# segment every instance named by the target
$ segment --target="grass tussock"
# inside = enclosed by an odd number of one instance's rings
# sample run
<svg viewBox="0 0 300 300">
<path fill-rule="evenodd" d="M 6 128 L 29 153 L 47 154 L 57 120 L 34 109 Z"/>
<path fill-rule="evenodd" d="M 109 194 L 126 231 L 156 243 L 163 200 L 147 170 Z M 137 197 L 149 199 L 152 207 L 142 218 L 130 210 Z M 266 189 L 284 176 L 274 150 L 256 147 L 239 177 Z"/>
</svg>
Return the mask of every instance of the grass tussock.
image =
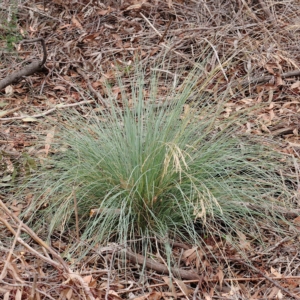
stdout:
<svg viewBox="0 0 300 300">
<path fill-rule="evenodd" d="M 133 246 L 143 239 L 147 248 L 147 238 L 155 238 L 164 244 L 177 238 L 198 245 L 203 239 L 202 233 L 194 227 L 195 221 L 212 236 L 220 236 L 219 223 L 223 224 L 222 234 L 232 234 L 236 231 L 247 232 L 258 238 L 260 232 L 257 221 L 267 217 L 271 222 L 276 223 L 276 213 L 272 210 L 273 205 L 286 206 L 292 194 L 287 188 L 280 173 L 287 159 L 250 136 L 239 136 L 236 124 L 243 119 L 243 115 L 231 122 L 221 116 L 223 99 L 229 99 L 229 95 L 222 92 L 219 103 L 211 105 L 197 90 L 201 90 L 196 84 L 199 74 L 193 71 L 184 83 L 170 91 L 163 106 L 157 108 L 158 89 L 158 74 L 154 75 L 150 87 L 146 88 L 141 71 L 137 71 L 136 79 L 131 86 L 131 94 L 126 93 L 122 81 L 118 82 L 122 92 L 122 107 L 118 104 L 112 92 L 109 98 L 110 110 L 99 116 L 99 112 L 91 112 L 88 117 L 84 117 L 75 112 L 63 114 L 64 123 L 57 129 L 58 134 L 55 152 L 41 171 L 34 175 L 26 187 L 35 195 L 31 208 L 31 221 L 50 223 L 49 231 L 75 228 L 75 212 L 78 212 L 79 226 L 81 238 L 104 244 L 112 241 Z M 250 209 L 245 203 L 270 208 L 260 211 Z M 186 102 L 192 96 L 197 106 L 186 106 Z"/>
</svg>

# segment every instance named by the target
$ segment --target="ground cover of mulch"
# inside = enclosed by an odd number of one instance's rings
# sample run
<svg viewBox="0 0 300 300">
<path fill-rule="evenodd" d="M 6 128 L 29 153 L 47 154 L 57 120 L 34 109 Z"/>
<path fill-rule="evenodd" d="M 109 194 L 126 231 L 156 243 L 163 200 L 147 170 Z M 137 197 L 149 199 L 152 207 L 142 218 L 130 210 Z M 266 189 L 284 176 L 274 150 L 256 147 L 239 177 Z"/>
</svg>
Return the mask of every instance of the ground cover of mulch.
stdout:
<svg viewBox="0 0 300 300">
<path fill-rule="evenodd" d="M 119 256 L 119 245 L 100 245 L 78 262 L 66 254 L 70 244 L 77 240 L 74 234 L 52 236 L 48 246 L 43 235 L 30 229 L 19 220 L 18 216 L 30 201 L 30 192 L 24 199 L 24 203 L 16 202 L 6 208 L 7 190 L 17 176 L 25 176 L 36 167 L 36 160 L 45 157 L 51 153 L 52 130 L 47 123 L 47 118 L 56 119 L 58 111 L 76 107 L 84 113 L 84 106 L 96 100 L 99 106 L 105 110 L 107 105 L 104 81 L 110 80 L 117 98 L 120 93 L 116 80 L 116 73 L 121 71 L 121 75 L 130 77 L 133 63 L 137 61 L 147 69 L 155 68 L 163 57 L 170 57 L 165 72 L 175 73 L 178 68 L 192 70 L 204 49 L 211 47 L 215 54 L 206 64 L 207 69 L 212 69 L 231 54 L 235 64 L 218 72 L 205 92 L 211 99 L 223 87 L 231 84 L 233 92 L 240 89 L 239 97 L 233 97 L 227 104 L 222 115 L 227 118 L 245 107 L 250 107 L 260 103 L 266 104 L 245 124 L 236 124 L 248 134 L 262 135 L 281 143 L 277 150 L 295 156 L 295 168 L 290 170 L 299 190 L 295 197 L 299 201 L 300 186 L 299 180 L 300 130 L 300 54 L 299 50 L 300 24 L 300 3 L 296 1 L 275 2 L 270 0 L 248 1 L 183 1 L 179 0 L 119 1 L 55 1 L 17 1 L 17 29 L 13 33 L 27 40 L 44 38 L 48 59 L 41 70 L 16 83 L 9 85 L 0 91 L 0 173 L 1 205 L 0 214 L 1 237 L 0 248 L 0 294 L 3 299 L 175 299 L 300 299 L 299 245 L 300 214 L 296 211 L 287 216 L 294 227 L 284 223 L 285 239 L 267 224 L 260 224 L 264 235 L 264 247 L 255 243 L 242 234 L 237 238 L 247 258 L 243 257 L 225 241 L 212 238 L 206 241 L 206 248 L 201 249 L 175 241 L 173 245 L 174 257 L 178 257 L 178 268 L 171 279 L 165 271 L 165 260 L 159 252 L 146 261 L 144 276 L 140 276 L 145 258 L 127 256 L 126 269 L 123 263 L 124 257 Z M 0 80 L 21 69 L 35 59 L 41 59 L 44 55 L 40 41 L 25 44 L 13 43 L 13 49 L 7 49 L 7 38 L 0 40 Z M 6 21 L 13 12 L 10 1 L 4 1 L 0 6 L 0 18 Z M 7 36 L 7 29 L 0 25 L 0 36 Z M 162 85 L 161 94 L 168 88 Z M 42 144 L 37 133 L 44 137 Z M 181 276 L 175 276 L 181 271 Z"/>
</svg>

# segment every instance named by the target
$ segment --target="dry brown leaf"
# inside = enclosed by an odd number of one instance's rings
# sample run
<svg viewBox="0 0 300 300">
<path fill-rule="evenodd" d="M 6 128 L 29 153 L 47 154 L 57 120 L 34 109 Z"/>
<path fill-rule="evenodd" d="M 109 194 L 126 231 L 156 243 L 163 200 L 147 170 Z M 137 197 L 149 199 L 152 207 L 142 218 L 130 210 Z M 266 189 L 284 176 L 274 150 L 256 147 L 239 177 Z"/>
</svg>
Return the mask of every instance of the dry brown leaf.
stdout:
<svg viewBox="0 0 300 300">
<path fill-rule="evenodd" d="M 101 33 L 100 32 L 96 32 L 96 33 L 86 35 L 83 40 L 83 42 L 87 42 L 86 43 L 94 41 Z"/>
<path fill-rule="evenodd" d="M 113 290 L 109 290 L 108 294 L 110 299 L 119 299 L 117 300 L 122 299 L 118 294 L 117 292 Z"/>
<path fill-rule="evenodd" d="M 174 279 L 176 283 L 185 296 L 188 298 L 189 295 L 192 294 L 193 290 L 187 287 L 187 285 L 182 281 L 178 279 Z"/>
<path fill-rule="evenodd" d="M 111 289 L 117 291 L 115 290 L 120 290 L 125 288 L 126 287 L 122 284 L 117 282 L 115 283 L 111 283 L 110 286 Z M 102 250 L 100 251 L 101 253 L 108 252 L 112 252 L 116 250 L 115 246 L 106 246 L 108 247 L 103 247 L 99 248 Z M 107 288 L 107 284 L 106 282 L 102 282 L 100 285 L 100 289 L 102 290 L 106 290 Z"/>
<path fill-rule="evenodd" d="M 187 118 L 190 114 L 191 109 L 189 104 L 184 104 L 183 108 L 183 112 L 180 117 L 180 119 L 185 120 L 183 119 Z"/>
<path fill-rule="evenodd" d="M 300 229 L 300 215 L 294 219 L 293 218 L 293 222 L 295 226 L 299 231 Z"/>
<path fill-rule="evenodd" d="M 271 269 L 271 274 L 275 276 L 277 278 L 282 278 L 282 274 L 279 273 L 275 268 L 271 267 L 270 271 Z"/>
<path fill-rule="evenodd" d="M 249 241 L 247 241 L 247 237 L 241 232 L 237 230 L 237 234 L 239 238 L 239 242 L 240 248 L 246 250 L 250 250 L 252 249 L 251 245 Z"/>
<path fill-rule="evenodd" d="M 253 103 L 254 101 L 254 99 L 252 98 L 244 98 L 240 100 L 242 102 L 249 105 Z"/>
<path fill-rule="evenodd" d="M 282 292 L 280 291 L 282 290 L 279 290 L 276 296 L 277 296 L 277 299 L 282 300 L 280 299 L 284 299 L 283 296 Z"/>
<path fill-rule="evenodd" d="M 14 90 L 13 86 L 9 85 L 5 87 L 5 92 L 6 96 L 9 96 L 13 95 L 14 91 Z"/>
<path fill-rule="evenodd" d="M 134 300 L 158 300 L 162 298 L 163 297 L 163 293 L 155 291 L 154 292 L 148 293 L 142 296 L 136 297 L 135 296 Z"/>
<path fill-rule="evenodd" d="M 19 216 L 19 215 L 23 209 L 24 205 L 21 203 L 19 203 L 16 201 L 14 199 L 10 207 L 10 208 L 15 216 Z"/>
<path fill-rule="evenodd" d="M 246 129 L 247 127 L 246 132 L 247 133 L 249 133 L 247 134 L 251 133 L 252 127 L 251 123 L 249 122 L 246 123 Z"/>
<path fill-rule="evenodd" d="M 224 274 L 222 268 L 220 267 L 222 266 L 218 267 L 218 271 L 216 275 L 218 279 L 220 288 L 222 288 L 224 278 Z"/>
<path fill-rule="evenodd" d="M 67 299 L 71 300 L 73 295 L 73 290 L 70 288 L 67 292 L 65 296 L 66 296 Z"/>
<path fill-rule="evenodd" d="M 290 88 L 293 89 L 299 89 L 300 87 L 300 81 L 296 81 L 296 82 L 292 84 Z"/>
<path fill-rule="evenodd" d="M 261 130 L 266 133 L 271 133 L 271 132 L 267 127 L 265 124 L 261 124 Z"/>
<path fill-rule="evenodd" d="M 55 128 L 57 127 L 53 127 L 48 133 L 46 136 L 45 145 L 45 157 L 47 157 L 54 137 L 55 132 Z"/>
<path fill-rule="evenodd" d="M 282 108 L 289 108 L 294 104 L 300 104 L 300 102 L 298 101 L 290 101 L 292 102 L 287 102 L 282 105 Z"/>
<path fill-rule="evenodd" d="M 184 252 L 182 256 L 183 259 L 186 259 L 187 258 L 196 251 L 198 247 L 194 247 L 192 248 L 184 251 Z"/>
<path fill-rule="evenodd" d="M 173 3 L 172 0 L 167 0 L 168 6 L 170 9 L 173 7 Z"/>
<path fill-rule="evenodd" d="M 275 85 L 277 86 L 281 86 L 285 85 L 285 83 L 281 76 L 277 74 L 275 77 L 276 80 Z"/>
<path fill-rule="evenodd" d="M 156 54 L 160 49 L 159 47 L 153 47 L 150 53 L 150 57 Z M 145 54 L 146 56 L 146 53 Z"/>
<path fill-rule="evenodd" d="M 34 28 L 33 26 L 29 26 L 30 32 L 33 32 L 31 33 L 36 32 L 37 32 L 38 29 Z"/>
<path fill-rule="evenodd" d="M 115 42 L 116 47 L 121 48 L 123 48 L 123 45 L 122 40 L 119 34 L 112 34 L 112 36 Z"/>
<path fill-rule="evenodd" d="M 84 276 L 83 279 L 85 282 L 89 284 L 93 278 L 92 275 L 87 275 L 89 276 Z"/>
<path fill-rule="evenodd" d="M 120 87 L 116 86 L 112 88 L 112 93 L 115 97 L 117 100 L 120 95 L 121 97 L 121 91 Z"/>
<path fill-rule="evenodd" d="M 274 66 L 274 64 L 265 64 L 265 66 L 264 66 L 269 73 L 273 75 L 275 75 L 275 72 L 273 68 L 277 66 Z"/>
<path fill-rule="evenodd" d="M 20 109 L 20 107 L 16 107 L 16 108 L 9 110 L 5 110 L 0 112 L 0 118 L 4 118 L 3 117 L 12 113 Z"/>
<path fill-rule="evenodd" d="M 142 8 L 143 2 L 141 3 L 135 4 L 130 6 L 125 9 L 125 11 L 134 10 L 138 10 Z"/>
<path fill-rule="evenodd" d="M 74 25 L 81 30 L 83 30 L 83 28 L 81 24 L 76 18 L 73 14 L 72 20 L 71 20 Z"/>
<path fill-rule="evenodd" d="M 182 255 L 182 259 L 183 261 L 187 261 L 188 257 L 190 256 L 197 251 L 198 247 L 194 247 L 194 248 L 187 250 L 184 251 Z"/>
<path fill-rule="evenodd" d="M 13 262 L 7 262 L 7 268 L 10 272 L 11 271 L 13 278 L 20 282 L 20 283 L 24 284 L 24 280 L 19 276 L 19 271 L 16 264 Z"/>
<path fill-rule="evenodd" d="M 126 287 L 122 284 L 118 282 L 116 282 L 110 285 L 115 288 L 113 289 L 115 290 L 120 290 L 125 288 Z"/>
<path fill-rule="evenodd" d="M 299 278 L 298 280 L 296 279 L 292 279 L 289 278 L 285 279 L 286 284 L 287 284 L 289 289 L 292 290 L 293 290 L 299 286 Z"/>
<path fill-rule="evenodd" d="M 6 292 L 5 293 L 3 297 L 3 300 L 9 300 L 10 292 L 10 291 Z M 0 287 L 0 292 L 2 292 L 1 288 Z"/>
<path fill-rule="evenodd" d="M 97 13 L 98 15 L 103 16 L 108 15 L 106 14 L 110 13 L 110 10 L 106 9 L 108 10 L 98 10 Z"/>
<path fill-rule="evenodd" d="M 212 300 L 213 299 L 209 294 L 205 292 L 204 294 L 205 300 Z"/>
<path fill-rule="evenodd" d="M 184 252 L 182 258 L 182 259 L 185 263 L 186 266 L 191 265 L 192 262 L 195 262 L 196 264 L 196 269 L 199 270 L 201 264 L 201 260 L 203 256 L 203 254 L 201 250 L 196 247 L 193 248 L 185 251 Z"/>
<path fill-rule="evenodd" d="M 274 110 L 270 110 L 269 114 L 270 116 L 270 120 L 274 120 L 275 116 Z"/>
<path fill-rule="evenodd" d="M 38 119 L 31 117 L 26 117 L 21 120 L 26 123 L 37 122 L 38 120 Z"/>
<path fill-rule="evenodd" d="M 98 284 L 96 279 L 94 278 L 93 277 L 89 284 L 89 287 L 93 289 L 96 289 Z"/>
<path fill-rule="evenodd" d="M 299 225 L 300 227 L 300 216 L 296 217 L 293 221 L 293 223 Z"/>
<path fill-rule="evenodd" d="M 17 289 L 15 297 L 15 300 L 22 300 L 22 293 L 20 289 Z"/>
<path fill-rule="evenodd" d="M 58 86 L 53 87 L 53 90 L 57 90 L 66 91 L 66 88 L 63 86 L 58 85 Z"/>
<path fill-rule="evenodd" d="M 240 288 L 237 286 L 231 286 L 230 289 L 229 295 L 231 296 L 235 295 L 239 292 Z M 224 289 L 226 289 L 225 287 Z M 232 299 L 231 297 L 230 299 Z"/>
<path fill-rule="evenodd" d="M 172 294 L 175 299 L 177 298 L 177 296 L 175 288 L 173 283 L 170 277 L 163 276 L 162 278 L 169 287 Z"/>
<path fill-rule="evenodd" d="M 272 292 L 268 295 L 267 299 L 276 299 L 276 295 L 278 294 L 279 290 L 279 288 L 275 286 L 274 286 L 271 291 Z"/>
<path fill-rule="evenodd" d="M 68 300 L 72 299 L 73 292 L 72 288 L 66 288 L 68 289 L 64 289 L 61 293 L 61 297 L 64 298 L 68 299 Z"/>
<path fill-rule="evenodd" d="M 274 91 L 273 87 L 269 89 L 269 97 L 268 101 L 269 103 L 272 102 L 274 95 Z"/>
</svg>

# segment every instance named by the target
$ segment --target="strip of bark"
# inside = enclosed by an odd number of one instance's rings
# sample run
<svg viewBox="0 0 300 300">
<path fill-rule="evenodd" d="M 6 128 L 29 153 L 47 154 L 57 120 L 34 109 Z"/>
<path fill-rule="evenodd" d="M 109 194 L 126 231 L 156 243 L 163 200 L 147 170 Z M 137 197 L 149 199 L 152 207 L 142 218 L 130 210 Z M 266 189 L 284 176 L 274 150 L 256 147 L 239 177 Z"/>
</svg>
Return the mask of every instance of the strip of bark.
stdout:
<svg viewBox="0 0 300 300">
<path fill-rule="evenodd" d="M 165 274 L 167 275 L 171 272 L 173 276 L 178 277 L 181 279 L 192 280 L 201 280 L 201 276 L 194 272 L 172 267 L 170 270 L 164 265 L 155 261 L 151 259 L 146 258 L 143 256 L 132 252 L 128 250 L 127 249 L 124 253 L 126 257 L 127 258 L 132 262 L 141 265 L 145 265 L 148 269 L 153 270 L 161 274 Z"/>
<path fill-rule="evenodd" d="M 24 43 L 41 42 L 43 51 L 43 57 L 42 61 L 38 60 L 33 61 L 22 69 L 14 72 L 6 77 L 0 81 L 0 90 L 4 89 L 5 87 L 10 85 L 11 84 L 16 83 L 23 79 L 23 78 L 33 74 L 37 72 L 41 71 L 43 66 L 46 61 L 47 57 L 45 42 L 43 38 L 36 38 L 38 39 L 29 40 L 25 40 L 20 43 Z"/>
<path fill-rule="evenodd" d="M 22 69 L 15 72 L 14 72 L 0 81 L 0 90 L 5 88 L 5 87 L 14 83 L 16 83 L 23 79 L 23 77 L 24 77 L 28 76 L 36 72 L 40 71 L 41 67 L 41 61 L 37 60 L 33 61 L 33 62 L 26 66 Z"/>
<path fill-rule="evenodd" d="M 242 86 L 251 84 L 256 83 L 254 84 L 263 83 L 269 81 L 273 78 L 275 77 L 273 76 L 260 76 L 262 77 L 254 78 L 253 78 L 249 80 L 245 80 L 241 82 L 234 82 L 232 85 L 232 87 L 238 86 L 238 85 Z M 300 76 L 300 70 L 296 70 L 288 72 L 278 75 L 282 77 L 280 78 L 286 78 L 294 76 Z"/>
</svg>

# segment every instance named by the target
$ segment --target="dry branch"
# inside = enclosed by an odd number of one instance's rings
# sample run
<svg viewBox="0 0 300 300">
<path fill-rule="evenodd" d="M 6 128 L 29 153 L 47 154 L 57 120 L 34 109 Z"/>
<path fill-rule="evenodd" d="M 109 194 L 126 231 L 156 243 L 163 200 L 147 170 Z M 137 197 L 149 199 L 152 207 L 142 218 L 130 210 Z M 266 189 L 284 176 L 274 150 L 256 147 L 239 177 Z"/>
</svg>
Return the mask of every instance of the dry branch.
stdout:
<svg viewBox="0 0 300 300">
<path fill-rule="evenodd" d="M 299 300 L 300 300 L 300 299 L 297 295 L 290 291 L 278 282 L 278 280 L 293 279 L 291 278 L 298 279 L 298 276 L 289 276 L 277 277 L 273 278 L 267 275 L 262 271 L 254 266 L 252 264 L 247 262 L 240 258 L 236 257 L 212 256 L 215 259 L 237 262 L 251 269 L 262 276 L 265 279 L 281 290 L 294 299 Z M 239 278 L 238 281 L 253 280 L 259 280 L 263 278 L 259 277 L 252 277 L 250 278 Z M 235 280 L 237 279 L 231 278 L 231 280 Z M 207 280 L 210 281 L 212 280 Z"/>
<path fill-rule="evenodd" d="M 23 116 L 7 118 L 0 118 L 0 121 L 4 121 L 21 120 L 27 118 L 39 118 L 47 115 L 57 110 L 58 109 L 77 106 L 87 104 L 95 102 L 93 101 L 95 100 L 90 100 L 88 101 L 82 101 L 80 102 L 63 105 L 58 105 L 55 107 L 43 112 L 42 113 L 30 116 Z"/>
<path fill-rule="evenodd" d="M 145 265 L 148 269 L 156 271 L 162 274 L 166 274 L 168 275 L 171 271 L 173 276 L 177 278 L 177 276 L 182 279 L 193 280 L 198 279 L 196 280 L 201 280 L 201 276 L 196 273 L 192 271 L 189 271 L 178 268 L 170 268 L 170 270 L 164 265 L 155 261 L 151 259 L 146 258 L 143 256 L 133 252 L 126 250 L 126 253 L 124 250 L 124 253 L 126 256 L 131 262 L 136 263 L 141 265 Z"/>
<path fill-rule="evenodd" d="M 271 75 L 267 76 L 262 76 L 257 78 L 253 78 L 249 80 L 245 80 L 241 82 L 234 82 L 232 85 L 232 87 L 239 86 L 237 85 L 243 86 L 251 84 L 255 84 L 262 83 L 272 80 L 271 79 L 275 77 Z M 287 72 L 280 75 L 278 75 L 282 78 L 286 78 L 296 76 L 300 76 L 300 70 L 295 70 L 293 71 Z"/>
<path fill-rule="evenodd" d="M 266 278 L 262 276 L 263 277 L 235 277 L 223 278 L 223 282 L 231 282 L 233 281 L 238 282 L 257 281 L 261 281 L 266 280 Z M 118 294 L 126 294 L 138 291 L 145 289 L 145 288 L 146 287 L 142 286 L 141 287 L 135 288 L 129 290 L 127 289 L 120 290 L 119 289 Z M 287 276 L 283 277 L 279 277 L 273 278 L 272 279 L 280 281 L 289 280 L 287 279 L 295 280 L 299 280 L 300 276 Z M 153 284 L 148 286 L 148 289 L 152 289 L 158 287 L 166 286 L 169 283 L 164 282 L 164 283 Z M 218 282 L 220 278 L 206 278 L 205 281 L 208 282 Z M 183 283 L 187 284 L 199 282 L 198 278 L 197 280 L 183 280 Z"/>
<path fill-rule="evenodd" d="M 267 275 L 263 272 L 257 268 L 250 264 L 245 262 L 245 261 L 237 259 L 237 261 L 248 267 L 252 269 L 256 272 L 263 276 L 264 278 L 270 282 L 275 286 L 284 292 L 291 297 L 297 300 L 300 300 L 300 296 L 299 298 L 297 295 L 290 291 L 275 280 Z"/>
<path fill-rule="evenodd" d="M 67 282 L 71 280 L 73 281 L 77 281 L 84 292 L 88 298 L 85 299 L 95 300 L 95 297 L 93 296 L 89 286 L 83 279 L 81 276 L 73 272 L 68 265 L 63 259 L 60 254 L 55 251 L 54 249 L 41 239 L 25 224 L 7 208 L 7 207 L 0 199 L 0 206 L 6 214 L 18 224 L 21 229 L 25 232 L 38 244 L 52 255 L 52 257 L 56 259 L 56 261 L 48 257 L 42 255 L 26 243 L 18 236 L 19 229 L 17 233 L 8 222 L 2 218 L 0 218 L 0 222 L 6 226 L 16 238 L 18 242 L 24 246 L 29 251 L 36 256 L 45 261 L 51 265 L 62 271 L 66 279 L 67 277 Z"/>
<path fill-rule="evenodd" d="M 97 98 L 100 103 L 106 108 L 108 108 L 108 106 L 100 93 L 95 90 L 92 85 L 90 81 L 89 80 L 88 76 L 78 67 L 77 66 L 77 71 L 85 80 L 90 91 L 93 95 L 93 96 Z"/>
<path fill-rule="evenodd" d="M 36 38 L 38 39 L 29 40 L 25 40 L 21 42 L 23 43 L 27 43 L 36 42 L 40 41 L 42 45 L 43 51 L 43 57 L 42 61 L 39 60 L 35 60 L 28 65 L 26 66 L 22 69 L 14 72 L 6 77 L 0 81 L 0 90 L 11 84 L 16 83 L 23 79 L 25 77 L 31 75 L 35 73 L 41 71 L 43 66 L 46 61 L 47 57 L 47 53 L 44 39 L 42 38 Z"/>
</svg>

